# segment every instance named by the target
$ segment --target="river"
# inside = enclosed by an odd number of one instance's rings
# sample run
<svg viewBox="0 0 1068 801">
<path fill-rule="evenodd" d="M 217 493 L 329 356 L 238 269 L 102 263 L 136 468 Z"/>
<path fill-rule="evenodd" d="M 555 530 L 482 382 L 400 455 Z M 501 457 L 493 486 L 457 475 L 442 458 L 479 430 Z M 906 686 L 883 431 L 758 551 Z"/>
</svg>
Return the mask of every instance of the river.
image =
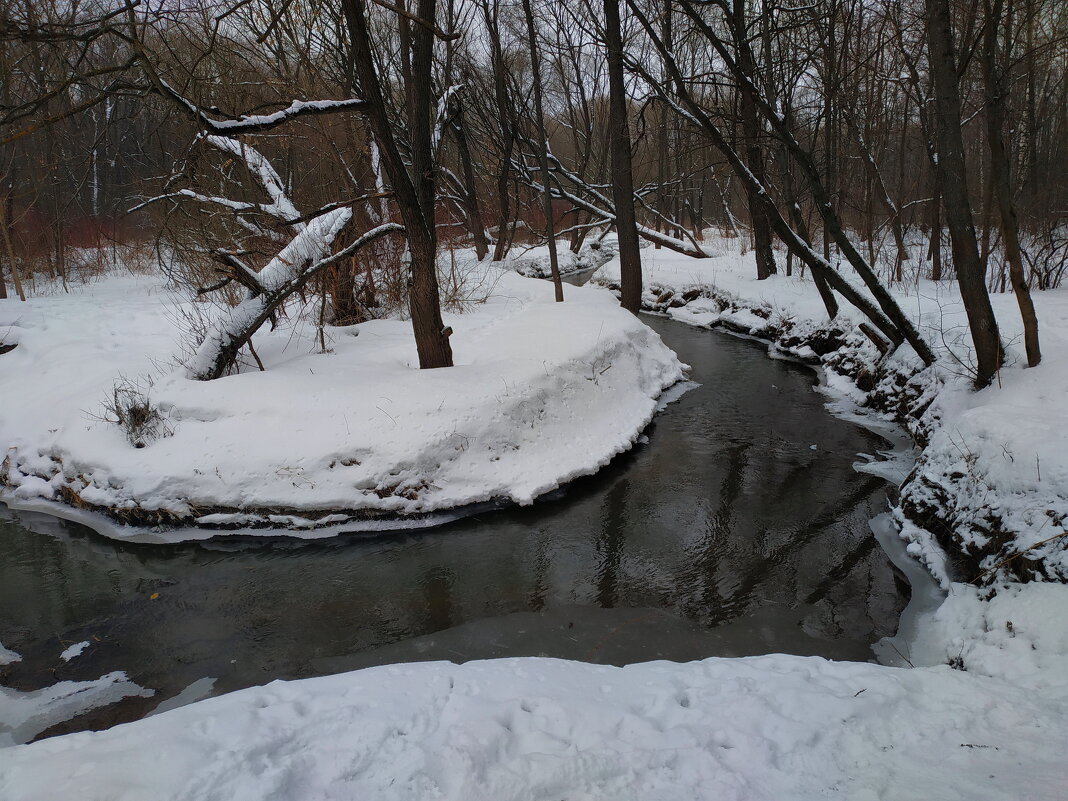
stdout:
<svg viewBox="0 0 1068 801">
<path fill-rule="evenodd" d="M 693 388 L 658 414 L 637 447 L 600 472 L 528 507 L 496 511 L 420 532 L 343 536 L 325 541 L 232 539 L 167 546 L 118 543 L 41 514 L 0 512 L 0 638 L 24 660 L 1 669 L 5 685 L 31 690 L 64 679 L 91 679 L 116 669 L 157 692 L 152 699 L 129 699 L 56 727 L 50 733 L 92 728 L 139 717 L 193 684 L 185 697 L 390 662 L 542 655 L 614 664 L 779 652 L 870 660 L 874 641 L 895 631 L 909 588 L 870 532 L 869 520 L 886 509 L 886 482 L 852 467 L 858 455 L 886 447 L 881 437 L 831 416 L 814 387 L 816 374 L 802 366 L 767 358 L 762 345 L 651 316 L 647 321 L 692 369 Z M 58 659 L 65 646 L 87 639 L 91 646 L 69 664 Z"/>
</svg>

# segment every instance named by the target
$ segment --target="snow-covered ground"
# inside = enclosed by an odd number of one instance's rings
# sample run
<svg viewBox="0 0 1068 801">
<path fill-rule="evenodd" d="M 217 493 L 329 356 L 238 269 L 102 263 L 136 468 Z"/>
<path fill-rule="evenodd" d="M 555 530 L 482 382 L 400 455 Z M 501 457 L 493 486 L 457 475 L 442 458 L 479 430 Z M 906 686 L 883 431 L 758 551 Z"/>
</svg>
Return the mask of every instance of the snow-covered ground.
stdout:
<svg viewBox="0 0 1068 801">
<path fill-rule="evenodd" d="M 948 597 L 887 645 L 908 668 L 777 655 L 676 664 L 659 662 L 618 668 L 542 659 L 388 666 L 298 682 L 278 682 L 195 703 L 99 733 L 74 734 L 0 751 L 0 797 L 8 801 L 97 801 L 377 799 L 690 799 L 796 801 L 815 799 L 1065 799 L 1068 795 L 1068 587 L 1052 583 L 1013 584 L 998 572 L 984 589 L 953 581 L 939 543 L 906 530 L 912 552 L 938 571 Z M 966 495 L 949 486 L 961 516 L 985 508 L 1020 526 L 1010 547 L 1055 534 L 1062 521 L 1034 522 L 1065 497 L 1064 396 L 1068 386 L 1068 294 L 1056 292 L 1037 297 L 1046 354 L 1044 366 L 1026 371 L 1010 364 L 994 387 L 972 394 L 948 352 L 967 363 L 967 341 L 956 326 L 961 314 L 952 286 L 922 283 L 904 294 L 944 356 L 918 387 L 928 392 L 918 475 L 955 475 L 962 463 L 987 483 L 986 495 Z M 782 276 L 758 284 L 748 259 L 729 256 L 697 262 L 662 251 L 643 250 L 651 304 L 689 322 L 708 325 L 727 317 L 736 331 L 811 333 L 823 327 L 823 309 L 809 282 Z M 843 350 L 871 365 L 876 356 L 848 329 Z M 994 301 L 1008 337 L 1018 329 L 1011 297 Z M 863 402 L 870 393 L 827 370 L 833 389 Z M 916 370 L 915 358 L 902 351 L 881 381 Z M 338 356 L 309 355 L 306 349 L 290 357 L 305 368 Z M 795 336 L 790 352 L 815 360 L 817 353 Z M 264 338 L 276 372 L 290 362 Z M 716 289 L 671 306 L 695 285 Z M 1056 550 L 1045 550 L 1039 568 L 1058 564 Z M 589 374 L 595 387 L 616 369 Z M 592 294 L 588 303 L 598 309 L 605 294 Z M 172 393 L 181 381 L 156 383 Z M 660 387 L 671 372 L 665 358 Z M 569 288 L 569 303 L 584 295 Z"/>
<path fill-rule="evenodd" d="M 1056 612 L 1032 586 L 1023 590 L 1034 616 L 1017 619 L 1010 660 L 991 637 L 982 664 L 997 675 L 1008 661 L 1010 679 L 958 671 L 946 666 L 907 669 L 779 655 L 678 664 L 657 662 L 618 668 L 535 658 L 466 663 L 431 663 L 388 666 L 296 682 L 276 682 L 200 702 L 99 733 L 79 733 L 0 751 L 0 796 L 7 801 L 262 801 L 453 799 L 457 801 L 643 799 L 808 801 L 815 798 L 990 801 L 1064 799 L 1068 776 L 1063 747 L 1068 738 L 1065 660 L 1039 666 L 1047 641 L 1030 636 L 1041 615 Z M 970 614 L 976 604 L 963 597 L 953 616 Z M 1057 647 L 1068 645 L 1063 625 Z"/>
<path fill-rule="evenodd" d="M 653 415 L 660 392 L 683 377 L 683 366 L 653 331 L 624 311 L 604 289 L 568 287 L 566 304 L 555 304 L 549 284 L 490 267 L 487 296 L 462 314 L 447 316 L 457 366 L 441 370 L 419 371 L 409 322 L 377 319 L 351 328 L 327 328 L 328 353 L 320 353 L 314 326 L 294 314 L 291 324 L 257 334 L 254 345 L 267 370 L 250 369 L 209 383 L 192 380 L 174 361 L 180 336 L 175 321 L 189 308 L 154 276 L 110 277 L 54 295 L 0 302 L 0 341 L 18 346 L 0 358 L 0 383 L 6 403 L 0 421 L 0 443 L 5 449 L 2 500 L 16 506 L 60 500 L 70 507 L 107 510 L 127 521 L 186 525 L 155 532 L 90 522 L 113 536 L 166 539 L 203 537 L 228 526 L 265 526 L 260 531 L 297 530 L 307 536 L 325 536 L 354 518 L 426 514 L 484 502 L 510 501 L 524 504 L 574 478 L 591 473 L 631 446 Z M 160 411 L 168 435 L 134 448 L 117 425 L 99 419 L 120 375 L 141 387 Z"/>
</svg>

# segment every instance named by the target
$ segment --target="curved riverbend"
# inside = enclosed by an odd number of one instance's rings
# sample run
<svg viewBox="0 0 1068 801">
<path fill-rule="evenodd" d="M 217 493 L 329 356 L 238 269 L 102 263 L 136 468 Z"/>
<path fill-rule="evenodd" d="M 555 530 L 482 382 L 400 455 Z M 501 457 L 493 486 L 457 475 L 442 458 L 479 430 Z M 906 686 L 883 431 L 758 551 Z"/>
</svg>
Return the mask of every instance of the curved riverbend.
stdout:
<svg viewBox="0 0 1068 801">
<path fill-rule="evenodd" d="M 151 546 L 111 542 L 74 525 L 30 512 L 0 523 L 6 558 L 0 564 L 0 633 L 25 659 L 9 667 L 6 683 L 26 690 L 62 679 L 94 678 L 114 669 L 159 692 L 153 699 L 131 699 L 66 724 L 59 731 L 88 728 L 141 716 L 190 685 L 218 693 L 279 678 L 303 677 L 398 661 L 544 655 L 616 664 L 775 652 L 870 660 L 872 643 L 894 632 L 908 596 L 908 584 L 872 536 L 868 522 L 886 509 L 886 481 L 853 468 L 859 453 L 874 453 L 887 443 L 874 433 L 830 416 L 810 369 L 765 357 L 760 344 L 707 332 L 665 319 L 646 318 L 688 365 L 699 384 L 660 413 L 638 446 L 601 472 L 529 507 L 490 512 L 425 531 L 343 537 L 327 541 L 234 541 Z M 90 640 L 86 653 L 68 664 L 57 659 L 66 644 Z"/>
</svg>

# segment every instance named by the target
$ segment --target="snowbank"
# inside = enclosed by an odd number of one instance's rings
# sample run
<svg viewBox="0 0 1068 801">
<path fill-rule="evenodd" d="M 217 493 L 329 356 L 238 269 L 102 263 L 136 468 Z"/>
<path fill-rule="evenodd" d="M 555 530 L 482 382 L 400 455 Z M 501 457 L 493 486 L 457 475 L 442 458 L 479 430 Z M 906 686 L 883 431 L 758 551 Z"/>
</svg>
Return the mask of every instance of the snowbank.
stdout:
<svg viewBox="0 0 1068 801">
<path fill-rule="evenodd" d="M 577 254 L 571 251 L 567 240 L 558 240 L 557 245 L 558 266 L 562 275 L 594 269 L 601 266 L 614 257 L 617 251 L 617 241 L 614 234 L 601 239 L 593 238 L 583 244 Z M 551 267 L 548 245 L 540 245 L 531 247 L 515 246 L 505 263 L 521 275 L 536 278 L 547 278 L 551 276 Z"/>
<path fill-rule="evenodd" d="M 1038 696 L 1049 699 L 1068 699 L 1068 592 L 1062 584 L 1032 582 L 1027 584 L 1006 583 L 987 588 L 978 588 L 958 583 L 953 584 L 946 599 L 939 608 L 925 618 L 908 647 L 910 660 L 916 665 L 948 664 L 974 675 L 997 677 L 1013 684 L 1032 688 Z"/>
<path fill-rule="evenodd" d="M 524 504 L 574 478 L 594 472 L 632 444 L 653 415 L 660 392 L 683 377 L 683 366 L 659 338 L 601 288 L 568 288 L 566 303 L 554 304 L 551 285 L 503 271 L 486 299 L 461 315 L 449 315 L 456 368 L 420 372 L 409 322 L 382 320 L 327 331 L 329 353 L 319 353 L 315 329 L 298 315 L 274 332 L 260 331 L 254 343 L 267 371 L 249 370 L 211 382 L 192 381 L 173 362 L 179 336 L 174 320 L 189 308 L 152 277 L 113 277 L 76 289 L 69 295 L 0 302 L 0 339 L 17 339 L 18 346 L 0 358 L 0 382 L 5 400 L 0 439 L 5 447 L 3 501 L 24 507 L 48 501 L 104 512 L 123 521 L 162 527 L 154 532 L 120 526 L 102 530 L 115 536 L 164 539 L 203 537 L 236 525 L 319 537 L 367 518 L 418 516 L 478 503 L 507 501 Z M 171 433 L 138 449 L 131 446 L 118 426 L 96 419 L 120 374 L 141 384 Z"/>
<path fill-rule="evenodd" d="M 902 488 L 899 516 L 903 534 L 913 542 L 915 551 L 947 586 L 952 578 L 990 582 L 1004 575 L 1020 579 L 1044 578 L 1068 581 L 1068 535 L 1068 491 L 1068 412 L 1061 399 L 1068 396 L 1068 289 L 1038 292 L 1034 298 L 1040 322 L 1044 359 L 1038 368 L 1024 369 L 1022 330 L 1015 298 L 1007 293 L 991 298 L 1007 345 L 1007 363 L 993 385 L 978 393 L 971 391 L 967 368 L 975 361 L 956 284 L 924 280 L 891 290 L 938 356 L 938 363 L 927 370 L 907 345 L 885 359 L 855 325 L 864 318 L 843 302 L 837 320 L 830 322 L 812 281 L 780 274 L 757 282 L 753 257 L 720 249 L 720 257 L 697 260 L 664 250 L 643 249 L 646 290 L 644 305 L 694 325 L 717 326 L 760 337 L 799 359 L 826 367 L 831 388 L 907 427 L 923 448 L 914 471 Z M 619 260 L 612 260 L 594 278 L 610 286 L 618 284 Z"/>
<path fill-rule="evenodd" d="M 940 667 L 911 670 L 777 655 L 742 659 L 712 659 L 691 664 L 653 663 L 616 668 L 542 659 L 390 666 L 296 682 L 278 682 L 207 700 L 103 732 L 74 734 L 0 752 L 0 796 L 9 801 L 97 801 L 377 799 L 453 799 L 460 801 L 519 799 L 682 799 L 790 801 L 831 795 L 849 799 L 1062 799 L 1068 776 L 1062 749 L 1068 737 L 1068 704 L 1037 697 L 1026 687 Z"/>
</svg>

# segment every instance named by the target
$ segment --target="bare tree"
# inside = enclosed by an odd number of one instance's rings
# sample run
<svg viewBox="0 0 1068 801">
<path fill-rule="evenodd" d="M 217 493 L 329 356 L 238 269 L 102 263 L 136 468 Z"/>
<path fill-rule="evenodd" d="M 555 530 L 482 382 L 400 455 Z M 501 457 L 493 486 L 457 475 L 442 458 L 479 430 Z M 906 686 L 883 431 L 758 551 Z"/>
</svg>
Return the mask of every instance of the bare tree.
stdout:
<svg viewBox="0 0 1068 801">
<path fill-rule="evenodd" d="M 954 264 L 960 291 L 968 319 L 976 355 L 976 387 L 983 387 L 989 384 L 1002 362 L 1003 354 L 998 328 L 985 283 L 985 269 L 980 260 L 970 201 L 962 135 L 957 62 L 948 0 L 925 0 L 928 52 L 935 92 L 934 105 L 937 147 L 937 168 L 940 173 L 947 221 L 951 238 Z"/>
<path fill-rule="evenodd" d="M 406 231 L 410 261 L 410 285 L 409 306 L 421 369 L 453 366 L 450 341 L 451 329 L 445 327 L 441 315 L 436 259 L 437 241 L 435 222 L 435 179 L 433 137 L 435 124 L 432 73 L 434 39 L 441 34 L 436 25 L 436 0 L 419 0 L 415 14 L 399 15 L 405 28 L 408 21 L 412 21 L 410 74 L 406 76 L 405 89 L 407 101 L 410 165 L 404 163 L 386 104 L 379 73 L 374 60 L 365 0 L 342 0 L 351 46 L 351 64 L 366 105 L 364 111 L 380 152 L 383 168 L 388 178 Z"/>
<path fill-rule="evenodd" d="M 534 101 L 534 117 L 537 153 L 541 181 L 545 189 L 541 194 L 550 264 L 551 275 L 554 286 L 555 298 L 557 302 L 562 302 L 564 298 L 560 274 L 550 186 L 550 173 L 542 93 L 540 59 L 536 39 L 536 28 L 530 0 L 523 0 L 523 6 L 527 27 L 527 38 L 531 64 L 532 84 L 532 93 Z"/>
<path fill-rule="evenodd" d="M 621 305 L 636 314 L 640 309 L 642 290 L 642 273 L 637 230 L 635 220 L 630 134 L 627 116 L 627 101 L 624 84 L 623 50 L 618 0 L 604 0 L 605 32 L 609 81 L 609 130 L 611 154 L 612 188 L 615 207 L 615 223 L 619 242 Z"/>
<path fill-rule="evenodd" d="M 986 94 L 987 135 L 990 152 L 992 187 L 997 198 L 1001 221 L 1005 255 L 1009 265 L 1011 284 L 1017 299 L 1024 327 L 1026 355 L 1030 367 L 1036 366 L 1041 360 L 1037 314 L 1031 296 L 1024 270 L 1019 237 L 1019 226 L 1013 195 L 1010 160 L 1005 141 L 1005 99 L 1006 91 L 1004 70 L 999 64 L 999 34 L 1001 30 L 1004 5 L 1003 0 L 984 0 L 986 23 L 981 56 Z"/>
</svg>

